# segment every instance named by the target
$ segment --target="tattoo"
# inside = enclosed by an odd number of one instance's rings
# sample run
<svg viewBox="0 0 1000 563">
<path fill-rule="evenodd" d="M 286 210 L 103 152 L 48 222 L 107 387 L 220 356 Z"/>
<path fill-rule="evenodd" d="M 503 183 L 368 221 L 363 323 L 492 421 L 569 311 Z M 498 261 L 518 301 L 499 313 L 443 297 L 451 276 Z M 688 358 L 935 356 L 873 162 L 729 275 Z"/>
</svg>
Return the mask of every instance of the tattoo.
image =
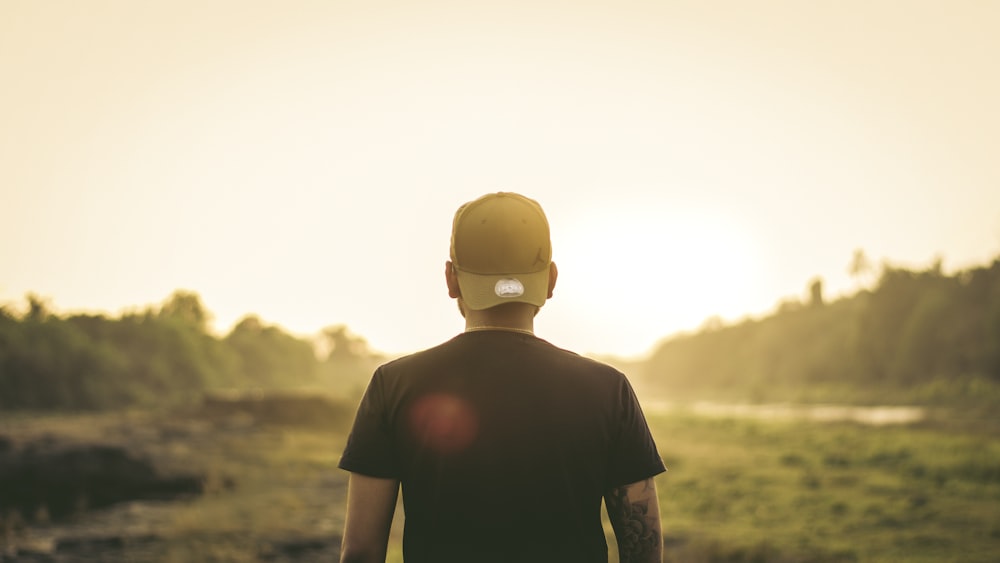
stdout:
<svg viewBox="0 0 1000 563">
<path fill-rule="evenodd" d="M 658 559 L 661 549 L 661 540 L 659 536 L 659 514 L 650 514 L 650 501 L 656 491 L 651 478 L 641 484 L 640 498 L 629 501 L 628 487 L 617 487 L 610 490 L 605 499 L 609 516 L 617 538 L 621 563 L 649 562 L 651 557 Z"/>
</svg>

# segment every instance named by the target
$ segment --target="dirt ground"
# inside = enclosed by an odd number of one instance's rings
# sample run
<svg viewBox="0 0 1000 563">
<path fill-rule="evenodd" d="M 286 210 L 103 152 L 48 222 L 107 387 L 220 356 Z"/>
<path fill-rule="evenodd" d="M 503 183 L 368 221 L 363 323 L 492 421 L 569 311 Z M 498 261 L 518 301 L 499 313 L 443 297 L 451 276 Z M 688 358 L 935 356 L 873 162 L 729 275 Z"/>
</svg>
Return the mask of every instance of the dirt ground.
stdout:
<svg viewBox="0 0 1000 563">
<path fill-rule="evenodd" d="M 307 404 L 283 398 L 274 405 L 259 397 L 206 405 L 186 411 L 72 415 L 24 415 L 0 417 L 0 431 L 7 454 L 8 477 L 18 454 L 43 447 L 59 451 L 97 448 L 128 453 L 129 467 L 151 467 L 158 477 L 196 476 L 201 492 L 169 496 L 138 494 L 94 509 L 86 499 L 95 497 L 93 472 L 108 473 L 95 460 L 80 464 L 81 469 L 59 479 L 72 482 L 66 490 L 77 498 L 60 500 L 74 510 L 54 510 L 51 494 L 30 508 L 6 508 L 0 521 L 0 561 L 101 561 L 105 562 L 244 561 L 302 562 L 337 560 L 346 491 L 346 474 L 336 468 L 353 405 L 329 403 L 329 416 L 315 416 L 320 409 L 312 398 Z M 0 507 L 4 498 L 24 497 L 27 484 L 24 471 L 19 480 L 0 480 Z M 122 484 L 130 478 L 124 474 L 116 477 Z"/>
</svg>

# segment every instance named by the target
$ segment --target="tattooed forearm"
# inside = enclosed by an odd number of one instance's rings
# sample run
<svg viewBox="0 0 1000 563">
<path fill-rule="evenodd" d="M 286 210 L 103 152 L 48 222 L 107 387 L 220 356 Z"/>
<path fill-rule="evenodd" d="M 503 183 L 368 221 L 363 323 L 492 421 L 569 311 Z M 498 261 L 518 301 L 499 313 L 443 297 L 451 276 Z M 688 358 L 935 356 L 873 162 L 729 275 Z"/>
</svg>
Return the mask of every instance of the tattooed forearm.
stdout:
<svg viewBox="0 0 1000 563">
<path fill-rule="evenodd" d="M 662 544 L 658 504 L 655 487 L 652 478 L 626 486 L 613 488 L 605 496 L 609 518 L 615 531 L 619 549 L 620 563 L 638 563 L 659 562 L 662 554 Z"/>
</svg>

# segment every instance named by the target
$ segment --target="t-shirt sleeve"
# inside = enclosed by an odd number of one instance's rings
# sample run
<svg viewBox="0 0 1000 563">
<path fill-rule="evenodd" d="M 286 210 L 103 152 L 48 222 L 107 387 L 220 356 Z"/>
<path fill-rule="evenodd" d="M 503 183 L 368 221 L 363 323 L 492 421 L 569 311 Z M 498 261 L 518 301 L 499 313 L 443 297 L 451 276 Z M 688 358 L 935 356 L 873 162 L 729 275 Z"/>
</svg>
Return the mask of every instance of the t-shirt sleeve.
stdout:
<svg viewBox="0 0 1000 563">
<path fill-rule="evenodd" d="M 619 419 L 620 423 L 618 434 L 613 446 L 608 473 L 608 488 L 618 487 L 644 480 L 666 471 L 636 396 L 630 384 L 623 375 L 619 390 L 621 415 Z"/>
<path fill-rule="evenodd" d="M 385 478 L 400 478 L 393 435 L 387 420 L 383 375 L 380 367 L 372 377 L 360 403 L 345 449 L 338 465 L 341 469 L 374 477 Z"/>
</svg>

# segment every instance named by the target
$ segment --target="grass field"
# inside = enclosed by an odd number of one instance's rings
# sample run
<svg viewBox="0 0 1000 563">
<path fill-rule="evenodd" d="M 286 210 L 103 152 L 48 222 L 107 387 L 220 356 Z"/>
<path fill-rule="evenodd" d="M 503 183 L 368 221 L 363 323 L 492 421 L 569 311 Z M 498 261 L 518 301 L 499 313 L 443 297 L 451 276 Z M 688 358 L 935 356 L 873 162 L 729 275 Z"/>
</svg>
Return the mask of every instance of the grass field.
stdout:
<svg viewBox="0 0 1000 563">
<path fill-rule="evenodd" d="M 1000 561 L 1000 441 L 994 432 L 941 430 L 933 422 L 914 427 L 887 426 L 874 427 L 848 423 L 810 423 L 799 421 L 755 421 L 674 415 L 649 418 L 670 471 L 658 480 L 670 560 L 681 561 Z"/>
<path fill-rule="evenodd" d="M 650 423 L 670 471 L 658 478 L 668 561 L 697 562 L 748 561 L 1000 561 L 1000 439 L 994 429 L 965 424 L 961 428 L 929 422 L 913 426 L 870 427 L 857 424 L 711 418 L 681 413 L 649 415 Z M 162 414 L 26 417 L 0 420 L 0 433 L 26 440 L 33 435 L 65 435 L 77 440 L 100 440 L 123 444 L 155 459 L 164 470 L 195 469 L 204 474 L 208 491 L 202 497 L 171 503 L 137 502 L 81 516 L 70 522 L 9 525 L 0 540 L 0 554 L 21 545 L 44 550 L 65 537 L 126 538 L 95 561 L 327 561 L 335 558 L 342 529 L 346 476 L 335 467 L 344 441 L 345 427 L 269 425 L 238 417 L 215 419 Z M 394 530 L 389 561 L 400 561 L 400 517 Z"/>
</svg>

